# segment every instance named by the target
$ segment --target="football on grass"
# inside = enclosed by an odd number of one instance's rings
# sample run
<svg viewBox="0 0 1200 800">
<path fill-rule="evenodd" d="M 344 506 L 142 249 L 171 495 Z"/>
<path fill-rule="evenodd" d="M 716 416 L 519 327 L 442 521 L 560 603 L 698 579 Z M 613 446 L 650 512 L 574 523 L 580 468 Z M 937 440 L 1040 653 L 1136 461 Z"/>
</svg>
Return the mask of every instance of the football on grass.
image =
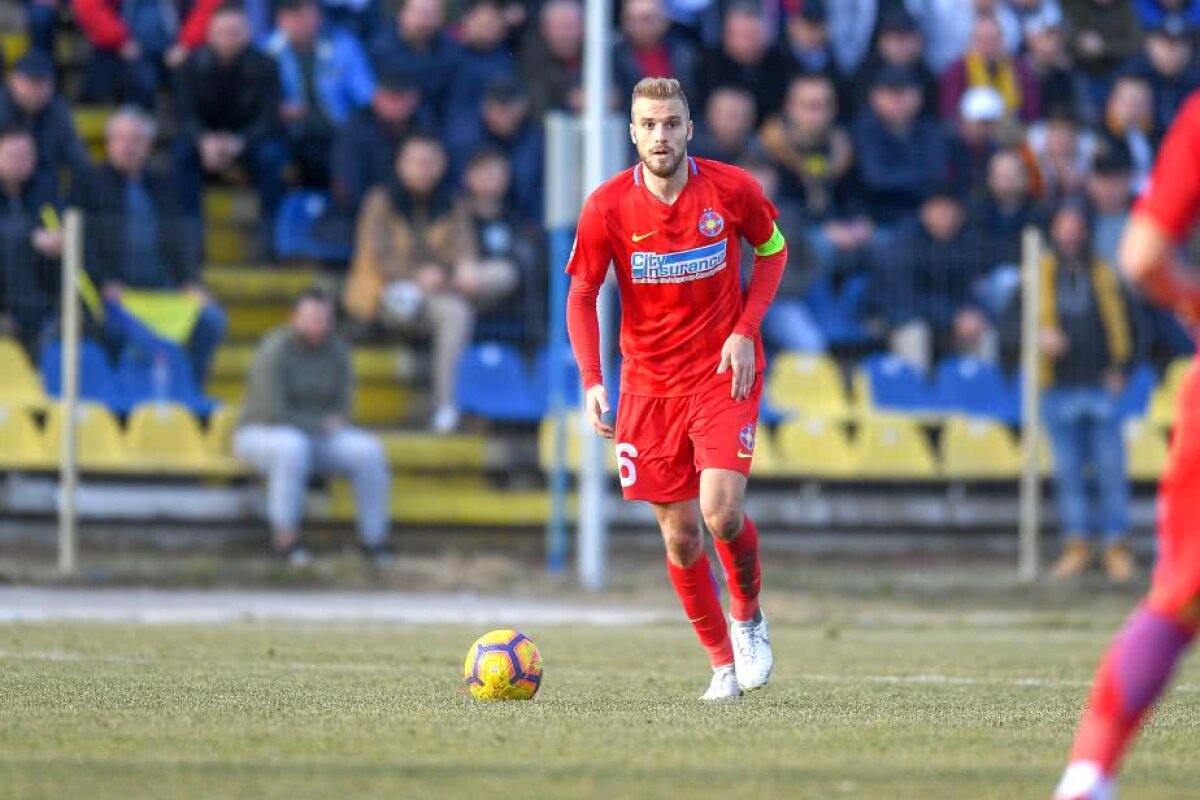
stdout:
<svg viewBox="0 0 1200 800">
<path fill-rule="evenodd" d="M 468 690 L 475 699 L 484 701 L 501 700 L 531 700 L 540 688 L 543 670 L 541 658 L 536 646 L 529 638 L 517 631 L 503 629 L 489 632 L 474 642 L 467 653 L 464 665 L 464 677 Z"/>
</svg>

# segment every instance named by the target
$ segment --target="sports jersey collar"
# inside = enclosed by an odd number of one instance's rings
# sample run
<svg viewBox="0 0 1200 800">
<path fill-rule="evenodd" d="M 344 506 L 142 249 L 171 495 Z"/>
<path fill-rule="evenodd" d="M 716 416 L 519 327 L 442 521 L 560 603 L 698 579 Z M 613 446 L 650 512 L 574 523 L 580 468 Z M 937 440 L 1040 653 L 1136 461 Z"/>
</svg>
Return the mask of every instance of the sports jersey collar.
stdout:
<svg viewBox="0 0 1200 800">
<path fill-rule="evenodd" d="M 633 181 L 636 186 L 642 186 L 642 181 L 641 172 L 644 165 L 640 162 L 634 167 L 633 174 Z M 694 175 L 698 174 L 698 165 L 696 161 L 693 157 L 689 156 L 687 158 L 690 173 Z"/>
</svg>

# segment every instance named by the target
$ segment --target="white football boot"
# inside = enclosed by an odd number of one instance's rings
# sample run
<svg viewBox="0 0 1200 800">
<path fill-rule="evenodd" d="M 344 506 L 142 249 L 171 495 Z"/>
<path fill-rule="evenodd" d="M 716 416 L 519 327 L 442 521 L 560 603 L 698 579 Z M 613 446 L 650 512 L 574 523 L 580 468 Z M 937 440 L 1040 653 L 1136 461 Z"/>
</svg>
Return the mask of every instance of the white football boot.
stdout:
<svg viewBox="0 0 1200 800">
<path fill-rule="evenodd" d="M 734 653 L 736 672 L 740 688 L 747 692 L 759 689 L 767 685 L 773 665 L 773 654 L 770 646 L 767 621 L 761 611 L 757 615 L 759 620 L 743 622 L 731 619 L 730 632 Z"/>
<path fill-rule="evenodd" d="M 1115 800 L 1117 793 L 1115 779 L 1105 778 L 1098 764 L 1092 762 L 1080 761 L 1069 764 L 1054 794 L 1054 800 Z"/>
<path fill-rule="evenodd" d="M 710 686 L 700 700 L 707 702 L 716 702 L 734 700 L 742 696 L 742 691 L 739 686 L 734 664 L 715 668 Z"/>
</svg>

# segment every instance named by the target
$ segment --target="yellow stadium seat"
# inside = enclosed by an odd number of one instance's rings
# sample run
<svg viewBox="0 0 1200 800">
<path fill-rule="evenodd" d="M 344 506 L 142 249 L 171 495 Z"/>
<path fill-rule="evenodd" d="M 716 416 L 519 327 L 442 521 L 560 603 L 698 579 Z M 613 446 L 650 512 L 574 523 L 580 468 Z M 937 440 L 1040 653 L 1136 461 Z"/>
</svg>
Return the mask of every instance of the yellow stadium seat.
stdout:
<svg viewBox="0 0 1200 800">
<path fill-rule="evenodd" d="M 16 469 L 44 469 L 52 467 L 55 462 L 53 455 L 47 450 L 45 441 L 28 412 L 23 409 L 12 409 L 0 407 L 0 467 Z"/>
<path fill-rule="evenodd" d="M 8 31 L 0 35 L 0 47 L 5 64 L 12 65 L 30 49 L 30 40 L 28 34 L 24 32 Z"/>
<path fill-rule="evenodd" d="M 22 347 L 13 339 L 0 339 L 0 398 L 0 405 L 12 408 L 40 408 L 45 405 L 46 399 L 42 384 Z"/>
<path fill-rule="evenodd" d="M 203 438 L 206 463 L 202 469 L 217 476 L 234 477 L 252 472 L 249 466 L 234 457 L 232 451 L 232 439 L 241 411 L 236 405 L 222 404 L 213 411 L 209 419 L 208 429 Z"/>
<path fill-rule="evenodd" d="M 222 264 L 244 264 L 250 260 L 251 248 L 250 234 L 237 224 L 228 222 L 208 225 L 205 232 L 205 252 L 212 262 Z"/>
<path fill-rule="evenodd" d="M 128 456 L 132 465 L 148 469 L 181 472 L 203 471 L 213 464 L 197 422 L 189 409 L 174 403 L 149 402 L 136 407 L 130 415 L 126 440 Z"/>
<path fill-rule="evenodd" d="M 1020 456 L 1016 445 L 1007 429 L 996 421 L 955 416 L 947 420 L 942 430 L 941 448 L 943 473 L 946 477 L 959 479 L 1016 478 L 1020 470 Z"/>
<path fill-rule="evenodd" d="M 72 110 L 73 120 L 80 138 L 86 143 L 102 143 L 105 138 L 105 130 L 108 120 L 114 109 L 104 106 L 78 106 Z"/>
<path fill-rule="evenodd" d="M 854 468 L 854 455 L 846 436 L 836 423 L 815 417 L 789 421 L 780 426 L 777 436 L 782 467 L 787 473 L 819 477 L 845 477 L 851 474 Z"/>
<path fill-rule="evenodd" d="M 840 371 L 836 363 L 828 356 L 789 352 L 775 356 L 768 374 L 767 387 L 768 402 L 776 409 L 805 416 L 818 416 L 836 419 L 845 419 L 853 414 L 848 400 Z"/>
<path fill-rule="evenodd" d="M 1147 415 L 1150 421 L 1157 425 L 1166 427 L 1173 424 L 1175 417 L 1179 393 L 1192 363 L 1192 358 L 1179 358 L 1172 361 L 1167 370 L 1162 381 L 1152 395 L 1150 406 Z"/>
<path fill-rule="evenodd" d="M 130 465 L 125 450 L 119 425 L 112 413 L 102 405 L 94 403 L 81 403 L 76 410 L 76 435 L 78 464 L 84 469 L 109 471 L 129 469 Z M 46 442 L 49 452 L 56 455 L 61 452 L 65 421 L 61 405 L 55 404 L 50 407 L 47 417 Z"/>
<path fill-rule="evenodd" d="M 870 416 L 862 420 L 855 439 L 854 452 L 855 475 L 867 478 L 922 479 L 936 476 L 937 468 L 931 449 L 917 421 L 910 417 L 880 414 Z"/>
<path fill-rule="evenodd" d="M 752 475 L 763 477 L 782 476 L 791 473 L 779 455 L 776 443 L 769 430 L 764 426 L 760 424 L 756 430 L 751 471 Z"/>
<path fill-rule="evenodd" d="M 1163 432 L 1154 426 L 1138 420 L 1129 420 L 1124 427 L 1128 475 L 1131 479 L 1141 481 L 1155 481 L 1160 478 L 1167 462 L 1168 454 L 1167 442 Z"/>
<path fill-rule="evenodd" d="M 227 404 L 222 404 L 215 409 L 210 417 L 207 434 L 205 440 L 209 454 L 218 457 L 232 455 L 232 438 L 241 411 L 237 407 Z"/>
</svg>

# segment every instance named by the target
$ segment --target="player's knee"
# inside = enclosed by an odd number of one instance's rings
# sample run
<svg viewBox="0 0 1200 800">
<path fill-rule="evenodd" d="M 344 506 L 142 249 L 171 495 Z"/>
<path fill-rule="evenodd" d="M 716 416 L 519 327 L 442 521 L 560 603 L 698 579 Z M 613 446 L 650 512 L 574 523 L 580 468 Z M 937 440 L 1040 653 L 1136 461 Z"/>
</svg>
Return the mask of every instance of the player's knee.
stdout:
<svg viewBox="0 0 1200 800">
<path fill-rule="evenodd" d="M 682 567 L 689 567 L 699 559 L 703 551 L 703 540 L 697 526 L 679 526 L 663 530 L 664 541 L 668 557 L 672 563 Z"/>
<path fill-rule="evenodd" d="M 743 523 L 743 515 L 740 509 L 733 507 L 724 507 L 709 511 L 705 515 L 705 522 L 715 538 L 724 541 L 731 541 L 740 533 Z"/>
</svg>

